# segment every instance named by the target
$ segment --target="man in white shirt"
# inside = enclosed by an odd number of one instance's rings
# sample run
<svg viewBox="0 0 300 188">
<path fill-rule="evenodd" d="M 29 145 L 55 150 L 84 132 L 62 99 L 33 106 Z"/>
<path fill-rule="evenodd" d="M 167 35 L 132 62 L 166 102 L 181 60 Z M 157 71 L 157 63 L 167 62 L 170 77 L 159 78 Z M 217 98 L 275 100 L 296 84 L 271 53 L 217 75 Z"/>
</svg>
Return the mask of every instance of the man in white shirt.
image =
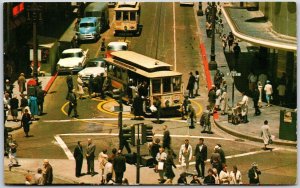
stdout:
<svg viewBox="0 0 300 188">
<path fill-rule="evenodd" d="M 273 89 L 272 90 L 272 85 L 271 85 L 269 80 L 267 80 L 266 83 L 267 83 L 264 88 L 264 90 L 266 94 L 267 107 L 271 106 L 270 105 L 270 102 L 272 97 Z"/>
<path fill-rule="evenodd" d="M 256 75 L 251 72 L 250 73 L 248 76 L 249 84 L 249 89 L 252 93 L 253 92 L 255 87 L 256 87 L 257 77 Z"/>
<path fill-rule="evenodd" d="M 242 92 L 243 96 L 241 103 L 240 101 L 241 109 L 242 119 L 243 123 L 247 123 L 249 122 L 247 118 L 248 110 L 248 96 L 244 93 L 246 92 Z"/>
<path fill-rule="evenodd" d="M 189 143 L 189 140 L 187 139 L 185 139 L 185 144 L 182 144 L 180 148 L 179 155 L 179 164 L 180 162 L 184 172 L 188 172 L 189 167 L 189 163 L 192 159 L 192 147 Z M 186 167 L 184 168 L 183 166 L 185 165 Z"/>
</svg>

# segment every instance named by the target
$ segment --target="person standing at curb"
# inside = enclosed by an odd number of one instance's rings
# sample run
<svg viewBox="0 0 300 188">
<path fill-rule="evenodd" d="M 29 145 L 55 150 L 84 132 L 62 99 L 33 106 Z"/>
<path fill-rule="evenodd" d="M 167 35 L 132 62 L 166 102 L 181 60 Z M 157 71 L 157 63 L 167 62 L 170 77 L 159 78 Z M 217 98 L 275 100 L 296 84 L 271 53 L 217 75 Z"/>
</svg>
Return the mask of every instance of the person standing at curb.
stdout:
<svg viewBox="0 0 300 188">
<path fill-rule="evenodd" d="M 92 139 L 88 138 L 88 144 L 86 150 L 87 167 L 87 174 L 91 174 L 91 176 L 94 176 L 95 175 L 94 166 L 94 162 L 95 154 L 96 146 L 92 143 Z"/>
<path fill-rule="evenodd" d="M 26 79 L 24 75 L 24 73 L 21 73 L 18 79 L 19 91 L 22 95 L 25 90 L 26 92 L 26 85 L 25 87 Z"/>
<path fill-rule="evenodd" d="M 188 173 L 187 172 L 189 171 L 189 163 L 192 159 L 192 147 L 189 143 L 189 140 L 187 139 L 185 139 L 185 143 L 181 145 L 179 153 L 179 164 L 180 162 L 183 170 L 183 172 L 184 172 Z M 183 166 L 185 165 L 185 170 Z"/>
<path fill-rule="evenodd" d="M 195 71 L 195 96 L 200 96 L 199 90 L 200 88 L 200 78 L 199 71 Z"/>
<path fill-rule="evenodd" d="M 37 100 L 39 112 L 39 116 L 43 115 L 43 108 L 44 100 L 46 93 L 46 91 L 42 89 L 42 88 L 41 84 L 38 88 L 37 93 Z"/>
<path fill-rule="evenodd" d="M 44 185 L 51 185 L 53 180 L 53 171 L 52 167 L 47 159 L 44 159 L 43 163 L 43 167 L 44 167 L 43 171 Z"/>
<path fill-rule="evenodd" d="M 246 92 L 242 92 L 243 97 L 241 102 L 240 103 L 241 107 L 242 121 L 243 123 L 247 123 L 249 122 L 247 118 L 248 112 L 248 96 L 244 93 Z"/>
<path fill-rule="evenodd" d="M 76 118 L 78 117 L 77 110 L 77 98 L 75 93 L 75 89 L 73 89 L 69 94 L 68 98 L 69 102 L 68 116 L 70 117 L 72 111 L 74 108 L 74 116 L 72 116 Z"/>
<path fill-rule="evenodd" d="M 75 175 L 76 177 L 80 177 L 81 176 L 81 172 L 83 161 L 83 149 L 81 143 L 81 141 L 78 141 L 78 143 L 74 150 L 74 157 L 76 162 Z"/>
<path fill-rule="evenodd" d="M 264 148 L 262 149 L 266 150 L 268 149 L 267 146 L 268 145 L 272 142 L 270 130 L 270 128 L 268 124 L 268 121 L 266 120 L 265 119 L 264 124 L 261 128 L 261 136 L 263 140 L 264 144 Z"/>
<path fill-rule="evenodd" d="M 257 116 L 261 114 L 261 112 L 258 105 L 259 101 L 259 96 L 260 98 L 259 94 L 260 96 L 258 89 L 259 88 L 255 88 L 253 94 L 253 101 L 255 110 L 255 114 L 253 115 Z"/>
<path fill-rule="evenodd" d="M 199 138 L 199 144 L 197 144 L 195 150 L 194 155 L 196 162 L 195 166 L 198 176 L 204 178 L 205 174 L 205 162 L 207 159 L 207 147 L 204 143 L 204 139 L 203 138 Z M 201 165 L 201 171 L 200 173 L 199 165 Z"/>
<path fill-rule="evenodd" d="M 252 164 L 252 168 L 248 170 L 250 171 L 248 171 L 249 183 L 251 185 L 258 185 L 260 184 L 259 175 L 261 175 L 261 171 L 258 168 L 258 166 L 256 162 L 253 162 Z"/>
<path fill-rule="evenodd" d="M 267 83 L 264 88 L 264 90 L 266 94 L 267 107 L 271 106 L 270 103 L 271 99 L 272 101 L 272 96 L 273 92 L 272 85 L 271 85 L 269 80 L 267 80 L 266 83 Z"/>
<path fill-rule="evenodd" d="M 126 170 L 126 160 L 124 156 L 122 155 L 122 151 L 120 150 L 118 150 L 118 154 L 114 159 L 113 164 L 113 168 L 115 172 L 116 176 L 115 178 L 115 182 L 118 184 L 122 184 L 122 178 L 123 180 L 124 173 Z"/>
</svg>

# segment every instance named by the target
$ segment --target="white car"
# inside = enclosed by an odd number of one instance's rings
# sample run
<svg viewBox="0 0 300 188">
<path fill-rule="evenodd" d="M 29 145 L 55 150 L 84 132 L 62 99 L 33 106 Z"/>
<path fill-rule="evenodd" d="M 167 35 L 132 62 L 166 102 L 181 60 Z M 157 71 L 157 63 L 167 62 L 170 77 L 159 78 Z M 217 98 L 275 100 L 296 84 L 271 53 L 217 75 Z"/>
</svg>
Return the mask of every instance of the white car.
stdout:
<svg viewBox="0 0 300 188">
<path fill-rule="evenodd" d="M 107 58 L 111 57 L 111 53 L 113 52 L 120 51 L 124 51 L 128 50 L 128 44 L 125 42 L 111 42 L 107 45 L 107 49 L 105 57 L 106 56 Z"/>
<path fill-rule="evenodd" d="M 102 74 L 100 73 L 104 73 L 105 76 L 106 69 L 105 62 L 103 58 L 94 58 L 89 60 L 84 67 L 84 69 L 77 73 L 82 76 L 82 79 L 85 85 L 88 85 L 88 80 L 89 82 L 90 75 L 93 75 L 93 77 L 97 77 L 95 76 Z"/>
<path fill-rule="evenodd" d="M 87 57 L 88 50 L 85 51 L 80 48 L 71 48 L 73 49 L 68 49 L 63 51 L 60 59 L 57 64 L 57 69 L 58 73 L 63 72 L 77 72 L 83 69 L 84 66 L 87 58 L 86 55 Z"/>
</svg>

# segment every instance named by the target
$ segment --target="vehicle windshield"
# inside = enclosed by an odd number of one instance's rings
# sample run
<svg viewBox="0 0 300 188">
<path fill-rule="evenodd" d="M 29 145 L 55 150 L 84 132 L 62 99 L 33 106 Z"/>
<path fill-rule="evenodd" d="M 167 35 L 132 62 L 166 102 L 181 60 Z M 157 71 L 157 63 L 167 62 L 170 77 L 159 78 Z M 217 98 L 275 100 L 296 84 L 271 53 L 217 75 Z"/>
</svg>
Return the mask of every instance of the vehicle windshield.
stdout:
<svg viewBox="0 0 300 188">
<path fill-rule="evenodd" d="M 62 54 L 62 58 L 66 58 L 77 57 L 82 57 L 83 55 L 83 53 L 81 52 L 78 52 L 74 53 L 64 53 Z"/>
<path fill-rule="evenodd" d="M 81 23 L 80 26 L 80 28 L 93 27 L 94 27 L 94 23 Z"/>
<path fill-rule="evenodd" d="M 127 50 L 128 49 L 126 45 L 108 45 L 108 48 L 106 49 L 113 51 L 118 51 Z"/>
<path fill-rule="evenodd" d="M 104 62 L 102 61 L 89 61 L 86 65 L 86 67 L 105 67 Z"/>
</svg>

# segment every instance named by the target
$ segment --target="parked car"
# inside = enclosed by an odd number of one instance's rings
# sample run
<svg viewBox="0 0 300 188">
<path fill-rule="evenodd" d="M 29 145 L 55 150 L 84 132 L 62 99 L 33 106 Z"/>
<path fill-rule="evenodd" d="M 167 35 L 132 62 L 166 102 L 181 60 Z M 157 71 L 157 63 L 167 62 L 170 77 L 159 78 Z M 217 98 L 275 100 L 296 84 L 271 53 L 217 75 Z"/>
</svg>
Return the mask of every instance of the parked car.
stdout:
<svg viewBox="0 0 300 188">
<path fill-rule="evenodd" d="M 125 42 L 110 42 L 107 46 L 107 50 L 105 56 L 106 57 L 108 58 L 111 57 L 111 53 L 117 51 L 124 51 L 128 50 L 128 44 Z"/>
<path fill-rule="evenodd" d="M 82 76 L 82 79 L 85 85 L 88 85 L 88 81 L 91 74 L 95 77 L 98 75 L 102 74 L 100 73 L 105 73 L 106 70 L 105 61 L 103 58 L 94 58 L 89 60 L 84 67 L 84 69 L 77 73 Z"/>
<path fill-rule="evenodd" d="M 72 48 L 63 51 L 59 61 L 58 61 L 57 65 L 57 69 L 58 73 L 63 72 L 77 72 L 83 69 L 84 66 L 86 61 L 87 57 L 88 50 L 84 51 L 83 49 L 79 48 Z"/>
</svg>

